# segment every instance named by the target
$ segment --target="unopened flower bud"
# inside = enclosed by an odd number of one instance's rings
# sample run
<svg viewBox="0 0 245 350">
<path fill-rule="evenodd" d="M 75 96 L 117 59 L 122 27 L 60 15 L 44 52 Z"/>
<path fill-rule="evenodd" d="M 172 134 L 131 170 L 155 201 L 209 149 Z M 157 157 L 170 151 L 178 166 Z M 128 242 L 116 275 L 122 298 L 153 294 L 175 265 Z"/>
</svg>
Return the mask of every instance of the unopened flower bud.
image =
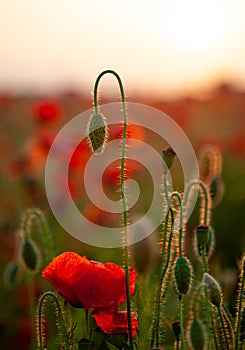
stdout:
<svg viewBox="0 0 245 350">
<path fill-rule="evenodd" d="M 5 269 L 4 274 L 4 282 L 6 286 L 6 287 L 11 288 L 15 286 L 19 281 L 23 273 L 23 271 L 21 268 L 20 263 L 19 265 L 16 261 L 13 261 L 9 262 Z"/>
<path fill-rule="evenodd" d="M 211 182 L 209 186 L 210 192 L 210 196 L 212 200 L 212 206 L 215 207 L 219 204 L 223 197 L 225 189 L 224 183 L 220 177 L 214 177 Z"/>
<path fill-rule="evenodd" d="M 24 267 L 28 270 L 33 273 L 35 273 L 39 270 L 40 264 L 40 253 L 39 249 L 33 240 L 29 239 L 24 239 L 24 242 L 22 243 L 21 250 L 21 257 Z"/>
<path fill-rule="evenodd" d="M 170 147 L 168 147 L 168 148 L 162 151 L 162 158 L 164 167 L 166 165 L 169 170 L 172 166 L 175 159 L 176 154 L 172 148 Z"/>
<path fill-rule="evenodd" d="M 205 348 L 206 340 L 206 332 L 203 323 L 198 319 L 194 319 L 191 324 L 190 331 L 190 341 L 193 349 L 196 350 L 202 350 Z"/>
<path fill-rule="evenodd" d="M 95 112 L 95 113 L 91 115 L 88 125 L 88 132 L 87 130 L 90 145 L 93 152 L 93 153 L 98 155 L 102 153 L 106 142 L 107 140 L 107 127 L 106 122 L 104 117 L 101 113 Z"/>
<path fill-rule="evenodd" d="M 206 273 L 204 273 L 203 278 L 203 283 L 207 286 L 209 297 L 210 302 L 217 307 L 221 307 L 220 306 L 222 302 L 222 293 L 220 287 L 218 283 L 210 274 Z"/>
<path fill-rule="evenodd" d="M 177 292 L 181 295 L 186 295 L 188 292 L 190 288 L 191 282 L 191 278 L 192 272 L 190 264 L 188 260 L 184 257 L 179 257 L 176 262 L 174 267 L 175 283 L 176 281 Z"/>
</svg>

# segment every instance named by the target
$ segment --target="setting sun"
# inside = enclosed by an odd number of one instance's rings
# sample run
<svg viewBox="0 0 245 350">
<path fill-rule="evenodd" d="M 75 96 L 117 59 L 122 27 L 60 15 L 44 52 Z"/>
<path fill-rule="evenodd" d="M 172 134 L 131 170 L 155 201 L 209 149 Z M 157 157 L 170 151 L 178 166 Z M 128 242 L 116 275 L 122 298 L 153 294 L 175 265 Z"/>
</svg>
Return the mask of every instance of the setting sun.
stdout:
<svg viewBox="0 0 245 350">
<path fill-rule="evenodd" d="M 166 11 L 164 28 L 166 31 L 166 35 L 173 45 L 178 46 L 186 51 L 196 51 L 210 49 L 224 39 L 226 33 L 224 13 L 223 14 L 218 4 L 212 1 L 198 2 L 194 0 L 190 0 L 181 2 L 176 0 L 168 4 Z"/>
</svg>

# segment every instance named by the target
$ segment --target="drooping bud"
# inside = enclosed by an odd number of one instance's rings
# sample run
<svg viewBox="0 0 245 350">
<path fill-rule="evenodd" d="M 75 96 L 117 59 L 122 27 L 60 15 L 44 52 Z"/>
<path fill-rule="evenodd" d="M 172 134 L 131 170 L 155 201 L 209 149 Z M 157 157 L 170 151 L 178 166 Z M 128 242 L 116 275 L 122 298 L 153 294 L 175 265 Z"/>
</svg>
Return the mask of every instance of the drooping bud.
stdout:
<svg viewBox="0 0 245 350">
<path fill-rule="evenodd" d="M 220 177 L 214 177 L 211 181 L 209 186 L 210 196 L 212 200 L 212 206 L 215 207 L 219 204 L 222 199 L 224 194 L 225 188 L 223 181 Z"/>
<path fill-rule="evenodd" d="M 24 240 L 21 247 L 21 260 L 25 268 L 31 272 L 34 273 L 38 272 L 38 271 L 40 267 L 40 253 L 39 249 L 33 240 L 29 239 L 24 239 Z"/>
<path fill-rule="evenodd" d="M 88 125 L 88 130 L 87 130 L 89 142 L 93 153 L 97 155 L 101 154 L 103 152 L 105 144 L 107 140 L 107 134 L 108 134 L 107 130 L 107 126 L 105 118 L 101 113 L 96 112 L 91 115 Z"/>
<path fill-rule="evenodd" d="M 20 280 L 23 273 L 23 271 L 20 265 L 16 261 L 13 261 L 9 262 L 5 269 L 3 278 L 4 280 L 4 282 L 7 288 L 11 288 L 15 286 Z"/>
<path fill-rule="evenodd" d="M 181 295 L 186 295 L 190 289 L 191 283 L 192 270 L 189 261 L 184 257 L 179 257 L 176 262 L 174 267 L 175 283 L 176 281 L 177 292 Z"/>
<path fill-rule="evenodd" d="M 205 328 L 201 320 L 197 319 L 194 319 L 191 324 L 190 329 L 190 341 L 193 349 L 196 350 L 201 350 L 205 349 L 206 339 L 206 333 Z"/>
<path fill-rule="evenodd" d="M 170 147 L 168 147 L 168 148 L 162 151 L 162 156 L 163 164 L 164 168 L 166 164 L 168 170 L 169 169 L 172 167 L 172 166 L 174 162 L 176 154 L 172 148 Z"/>
<path fill-rule="evenodd" d="M 209 241 L 210 237 L 209 227 L 204 225 L 201 225 L 196 227 L 196 235 L 197 241 L 199 246 L 204 248 L 205 247 L 206 247 Z"/>
<path fill-rule="evenodd" d="M 222 302 L 222 294 L 221 289 L 218 283 L 210 274 L 206 273 L 204 273 L 203 278 L 203 283 L 207 286 L 209 298 L 210 302 L 214 305 L 219 308 Z"/>
</svg>

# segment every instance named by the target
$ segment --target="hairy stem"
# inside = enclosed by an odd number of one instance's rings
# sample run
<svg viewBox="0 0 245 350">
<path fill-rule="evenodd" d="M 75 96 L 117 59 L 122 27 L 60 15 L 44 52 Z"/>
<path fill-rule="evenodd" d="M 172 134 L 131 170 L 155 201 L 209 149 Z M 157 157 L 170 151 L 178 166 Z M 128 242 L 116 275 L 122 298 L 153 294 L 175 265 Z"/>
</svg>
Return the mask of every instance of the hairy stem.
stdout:
<svg viewBox="0 0 245 350">
<path fill-rule="evenodd" d="M 121 165 L 121 170 L 120 175 L 121 181 L 121 195 L 123 207 L 123 215 L 124 237 L 124 253 L 125 267 L 126 289 L 126 295 L 128 324 L 129 340 L 131 350 L 133 349 L 132 327 L 131 316 L 131 298 L 130 293 L 129 272 L 128 243 L 129 245 L 128 238 L 128 217 L 126 196 L 125 183 L 125 170 L 126 148 L 127 122 L 126 102 L 124 90 L 122 82 L 120 77 L 115 71 L 111 70 L 105 70 L 97 77 L 94 88 L 94 106 L 95 112 L 98 112 L 98 87 L 100 79 L 106 74 L 111 74 L 115 76 L 118 82 L 120 90 L 123 109 L 123 129 L 122 142 Z"/>
</svg>

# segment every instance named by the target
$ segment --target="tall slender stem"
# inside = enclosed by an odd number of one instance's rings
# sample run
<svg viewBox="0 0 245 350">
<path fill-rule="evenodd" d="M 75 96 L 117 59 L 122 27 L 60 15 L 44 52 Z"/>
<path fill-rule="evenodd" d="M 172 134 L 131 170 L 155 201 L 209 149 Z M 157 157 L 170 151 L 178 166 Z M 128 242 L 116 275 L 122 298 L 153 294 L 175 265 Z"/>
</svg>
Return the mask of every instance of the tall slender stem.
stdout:
<svg viewBox="0 0 245 350">
<path fill-rule="evenodd" d="M 245 264 L 245 255 L 242 260 L 242 268 L 241 283 L 239 293 L 239 300 L 238 305 L 236 322 L 235 337 L 235 350 L 239 350 L 240 334 L 241 322 L 242 312 L 243 300 L 244 296 L 245 284 L 245 270 L 244 272 Z"/>
<path fill-rule="evenodd" d="M 120 174 L 121 182 L 121 195 L 123 207 L 123 215 L 124 237 L 124 248 L 125 270 L 126 285 L 127 309 L 128 325 L 129 341 L 131 350 L 133 349 L 132 327 L 131 316 L 131 303 L 130 294 L 129 271 L 128 244 L 128 217 L 126 196 L 125 183 L 125 169 L 126 147 L 127 123 L 126 101 L 125 96 L 123 85 L 120 77 L 115 71 L 111 70 L 105 70 L 97 77 L 94 88 L 94 106 L 95 112 L 98 112 L 98 87 L 100 79 L 106 74 L 110 74 L 114 75 L 117 79 L 119 86 L 120 90 L 123 109 L 123 129 L 122 142 L 121 165 L 121 170 Z"/>
<path fill-rule="evenodd" d="M 223 318 L 222 313 L 221 307 L 218 307 L 218 312 L 220 319 L 222 327 L 222 328 L 224 335 L 226 346 L 227 350 L 229 350 L 229 344 L 226 332 Z"/>
<path fill-rule="evenodd" d="M 181 337 L 182 349 L 185 350 L 186 350 L 185 340 L 184 333 L 183 315 L 182 302 L 182 296 L 179 296 L 179 309 L 180 323 Z"/>
</svg>

